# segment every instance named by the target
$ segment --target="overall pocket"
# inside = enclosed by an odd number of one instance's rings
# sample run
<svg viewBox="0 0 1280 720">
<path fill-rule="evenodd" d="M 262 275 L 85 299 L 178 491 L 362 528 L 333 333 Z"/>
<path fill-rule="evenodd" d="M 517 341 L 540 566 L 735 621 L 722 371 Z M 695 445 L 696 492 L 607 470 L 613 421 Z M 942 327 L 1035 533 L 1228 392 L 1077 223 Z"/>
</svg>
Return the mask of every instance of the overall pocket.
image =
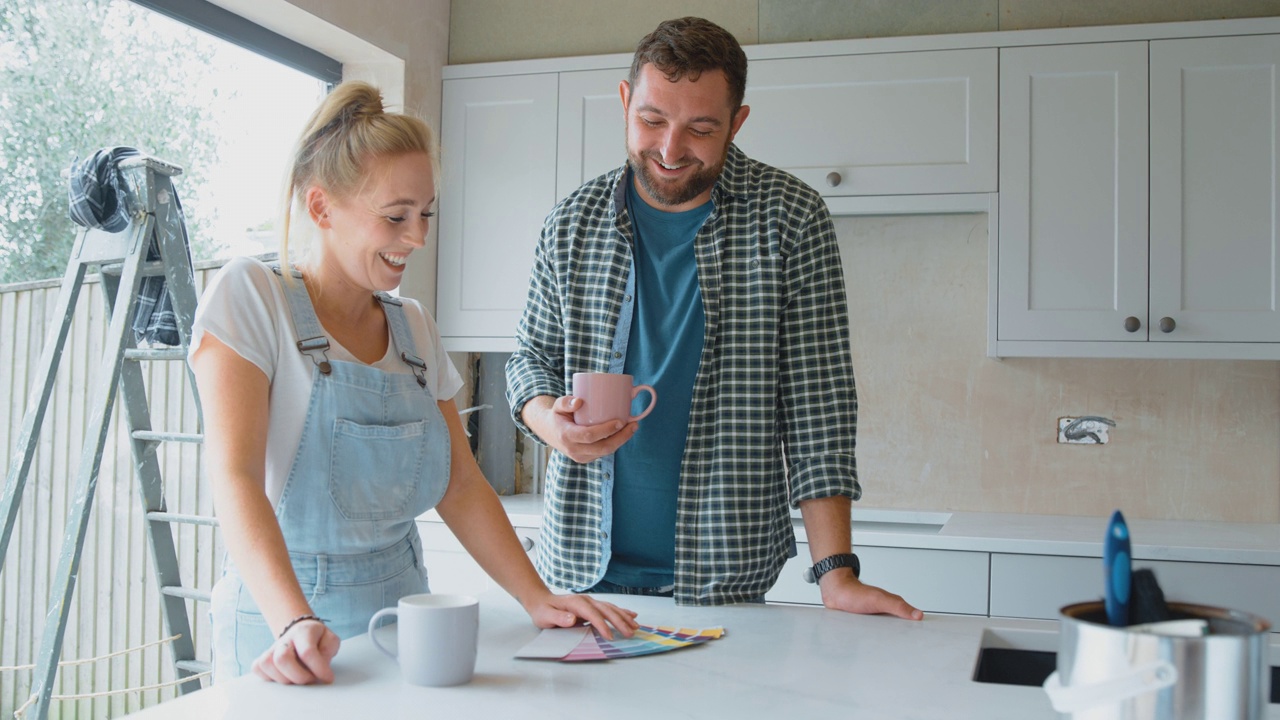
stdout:
<svg viewBox="0 0 1280 720">
<path fill-rule="evenodd" d="M 396 426 L 364 425 L 338 418 L 334 424 L 330 461 L 329 490 L 331 498 L 343 516 L 350 520 L 392 520 L 409 518 L 421 483 L 421 475 L 427 449 L 426 420 Z"/>
</svg>

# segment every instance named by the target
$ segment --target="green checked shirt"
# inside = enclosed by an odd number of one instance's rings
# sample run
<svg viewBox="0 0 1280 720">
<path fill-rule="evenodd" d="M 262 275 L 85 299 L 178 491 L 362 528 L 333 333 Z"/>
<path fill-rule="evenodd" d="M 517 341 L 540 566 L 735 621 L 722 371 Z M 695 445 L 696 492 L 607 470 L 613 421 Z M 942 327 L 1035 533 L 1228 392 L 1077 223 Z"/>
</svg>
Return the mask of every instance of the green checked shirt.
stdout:
<svg viewBox="0 0 1280 720">
<path fill-rule="evenodd" d="M 854 450 L 857 406 L 849 344 L 847 307 L 841 265 L 830 215 L 819 194 L 788 173 L 752 160 L 731 144 L 724 171 L 711 192 L 714 207 L 694 241 L 706 322 L 702 354 L 695 382 L 677 501 L 674 598 L 681 604 L 715 605 L 757 599 L 772 587 L 795 544 L 789 508 L 805 500 L 841 495 L 859 499 Z M 518 427 L 541 443 L 520 418 L 525 403 L 538 395 L 563 396 L 574 372 L 621 372 L 626 350 L 634 285 L 632 222 L 625 204 L 625 166 L 587 183 L 558 204 L 546 219 L 535 254 L 527 305 L 517 331 L 517 349 L 507 364 L 508 400 Z M 575 590 L 588 589 L 602 578 L 610 555 L 613 456 L 581 465 L 554 451 L 549 462 L 536 567 L 549 584 Z"/>
</svg>

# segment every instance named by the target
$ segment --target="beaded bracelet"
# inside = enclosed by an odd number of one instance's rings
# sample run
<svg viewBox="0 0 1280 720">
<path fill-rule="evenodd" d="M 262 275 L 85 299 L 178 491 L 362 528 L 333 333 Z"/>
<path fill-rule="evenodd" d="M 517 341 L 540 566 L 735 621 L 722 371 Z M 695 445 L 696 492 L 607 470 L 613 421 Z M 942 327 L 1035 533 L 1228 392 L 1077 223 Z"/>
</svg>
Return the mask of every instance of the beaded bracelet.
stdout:
<svg viewBox="0 0 1280 720">
<path fill-rule="evenodd" d="M 297 624 L 304 621 L 316 621 L 325 624 L 325 620 L 313 614 L 304 614 L 293 619 L 288 623 L 278 635 L 278 639 L 283 637 L 289 630 Z"/>
</svg>

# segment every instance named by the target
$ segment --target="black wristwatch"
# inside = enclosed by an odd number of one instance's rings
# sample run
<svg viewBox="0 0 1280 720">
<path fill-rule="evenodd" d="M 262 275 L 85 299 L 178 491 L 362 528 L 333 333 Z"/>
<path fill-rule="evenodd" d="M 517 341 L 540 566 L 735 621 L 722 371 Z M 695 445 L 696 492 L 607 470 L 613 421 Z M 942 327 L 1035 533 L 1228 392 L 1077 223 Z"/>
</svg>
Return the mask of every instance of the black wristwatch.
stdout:
<svg viewBox="0 0 1280 720">
<path fill-rule="evenodd" d="M 811 568 L 806 569 L 804 573 L 804 581 L 816 584 L 824 574 L 832 570 L 843 567 L 848 567 L 852 569 L 855 577 L 860 577 L 860 564 L 858 556 L 853 553 L 831 555 L 814 564 Z"/>
</svg>

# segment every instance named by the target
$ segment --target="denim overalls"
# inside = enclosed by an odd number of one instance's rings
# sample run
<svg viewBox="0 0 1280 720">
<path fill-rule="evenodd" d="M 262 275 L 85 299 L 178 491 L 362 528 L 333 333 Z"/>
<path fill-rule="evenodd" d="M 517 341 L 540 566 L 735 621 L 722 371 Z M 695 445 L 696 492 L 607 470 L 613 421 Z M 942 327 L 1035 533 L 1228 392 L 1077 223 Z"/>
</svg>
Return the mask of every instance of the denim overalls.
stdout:
<svg viewBox="0 0 1280 720">
<path fill-rule="evenodd" d="M 302 282 L 282 282 L 298 337 L 297 348 L 314 361 L 312 391 L 301 440 L 276 510 L 294 571 L 314 613 L 342 639 L 366 632 L 368 620 L 378 610 L 395 605 L 401 596 L 429 591 L 414 518 L 434 506 L 445 494 L 450 472 L 450 440 L 444 419 L 425 382 L 425 363 L 412 353 L 416 349 L 399 300 L 378 292 L 395 349 L 414 374 L 393 374 L 359 363 L 328 360 L 325 350 L 330 347 Z M 215 681 L 247 673 L 254 661 L 275 639 L 229 558 L 211 599 Z"/>
</svg>

